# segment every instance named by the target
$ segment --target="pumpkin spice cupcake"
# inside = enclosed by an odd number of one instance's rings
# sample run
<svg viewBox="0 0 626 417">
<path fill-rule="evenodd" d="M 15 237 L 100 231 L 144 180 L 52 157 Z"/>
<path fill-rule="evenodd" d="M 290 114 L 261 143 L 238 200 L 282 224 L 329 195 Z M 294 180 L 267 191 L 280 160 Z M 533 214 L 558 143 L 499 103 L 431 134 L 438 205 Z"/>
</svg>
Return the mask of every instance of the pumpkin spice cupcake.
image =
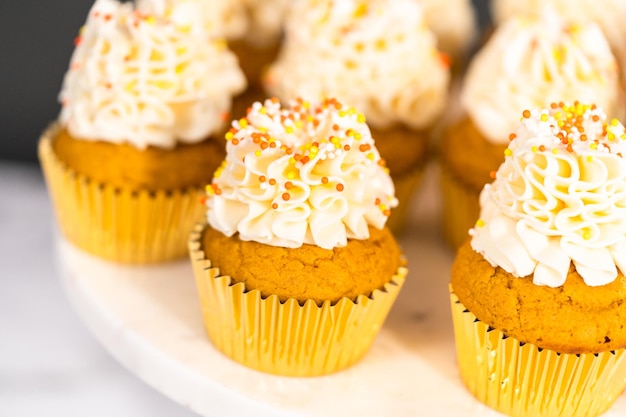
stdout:
<svg viewBox="0 0 626 417">
<path fill-rule="evenodd" d="M 217 167 L 225 154 L 223 141 L 215 138 L 224 132 L 224 117 L 230 109 L 232 96 L 244 88 L 245 80 L 233 56 L 221 41 L 209 42 L 195 30 L 113 0 L 97 0 L 90 11 L 87 21 L 76 40 L 76 47 L 59 96 L 63 106 L 58 121 L 46 131 L 39 144 L 39 155 L 61 229 L 66 238 L 80 248 L 105 259 L 134 263 L 158 262 L 181 257 L 186 254 L 186 240 L 194 222 L 201 218 L 203 210 L 198 201 L 211 177 L 206 172 L 206 166 Z"/>
<path fill-rule="evenodd" d="M 212 341 L 219 350 L 236 361 L 258 370 L 281 375 L 306 376 L 326 374 L 340 370 L 356 362 L 366 353 L 403 284 L 407 272 L 404 259 L 396 241 L 384 224 L 396 203 L 393 184 L 379 155 L 363 115 L 333 99 L 327 99 L 319 104 L 299 100 L 284 108 L 276 99 L 253 104 L 245 118 L 235 121 L 229 134 L 226 159 L 208 188 L 208 224 L 199 224 L 189 243 L 206 328 Z"/>
<path fill-rule="evenodd" d="M 494 409 L 514 417 L 540 417 L 544 416 L 595 417 L 606 411 L 624 390 L 626 382 L 626 284 L 626 134 L 622 125 L 594 106 L 576 103 L 572 105 L 554 104 L 548 109 L 526 111 L 492 184 L 486 185 L 481 194 L 481 212 L 470 239 L 461 246 L 453 263 L 451 280 L 452 304 L 458 362 L 462 379 L 474 396 Z"/>
<path fill-rule="evenodd" d="M 286 30 L 285 39 L 277 61 L 270 66 L 265 81 L 267 91 L 283 100 L 292 99 L 299 96 L 316 97 L 334 96 L 346 103 L 356 107 L 365 115 L 380 152 L 389 165 L 400 205 L 390 219 L 389 228 L 399 232 L 407 214 L 409 199 L 419 181 L 428 154 L 429 142 L 435 125 L 439 120 L 446 104 L 450 74 L 448 63 L 437 50 L 435 37 L 426 27 L 420 5 L 413 0 L 381 0 L 369 1 L 349 0 L 338 2 L 327 0 L 301 0 L 294 2 L 286 18 Z"/>
<path fill-rule="evenodd" d="M 570 101 L 578 100 L 597 103 L 610 115 L 616 115 L 619 92 L 619 77 L 617 65 L 609 46 L 599 28 L 591 23 L 583 26 L 569 24 L 553 13 L 547 12 L 538 18 L 525 17 L 512 19 L 499 26 L 487 43 L 472 60 L 464 80 L 460 98 L 464 113 L 460 119 L 446 128 L 441 138 L 439 153 L 442 170 L 441 182 L 443 197 L 443 236 L 454 249 L 464 241 L 478 214 L 478 197 L 483 185 L 492 180 L 492 174 L 503 160 L 503 153 L 519 121 L 519 116 L 525 108 L 543 107 L 552 101 Z"/>
</svg>

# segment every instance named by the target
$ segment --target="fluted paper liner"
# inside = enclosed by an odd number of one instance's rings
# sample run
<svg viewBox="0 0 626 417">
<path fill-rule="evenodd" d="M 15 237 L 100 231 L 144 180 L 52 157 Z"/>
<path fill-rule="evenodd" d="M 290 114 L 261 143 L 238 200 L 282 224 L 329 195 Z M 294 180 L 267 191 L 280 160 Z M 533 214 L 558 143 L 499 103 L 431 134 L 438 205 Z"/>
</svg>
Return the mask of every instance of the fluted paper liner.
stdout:
<svg viewBox="0 0 626 417">
<path fill-rule="evenodd" d="M 312 376 L 328 374 L 346 368 L 360 359 L 367 351 L 382 325 L 404 282 L 407 272 L 406 268 L 400 268 L 395 276 L 381 290 L 376 290 L 369 296 L 359 296 L 355 301 L 345 298 L 333 305 L 328 301 L 319 306 L 311 299 L 300 305 L 296 299 L 290 299 L 281 303 L 275 294 L 264 299 L 258 290 L 248 291 L 243 283 L 234 284 L 230 277 L 220 275 L 219 269 L 212 266 L 201 247 L 201 237 L 204 224 L 198 224 L 191 237 L 189 247 L 206 329 L 213 344 L 228 357 L 250 368 L 274 374 L 290 376 Z"/>
<path fill-rule="evenodd" d="M 451 292 L 451 300 L 458 364 L 462 379 L 469 390 L 480 401 L 504 414 L 515 417 L 590 417 L 597 416 L 608 410 L 624 390 L 626 383 L 626 350 L 610 351 L 594 354 L 562 354 L 527 343 L 523 343 L 480 321 L 461 303 L 456 295 Z"/>
<path fill-rule="evenodd" d="M 440 179 L 443 203 L 442 212 L 442 225 L 444 238 L 449 245 L 455 249 L 461 246 L 468 238 L 469 229 L 473 227 L 478 219 L 480 214 L 479 199 L 480 192 L 458 181 L 451 172 L 442 166 Z"/>
<path fill-rule="evenodd" d="M 194 224 L 201 220 L 207 209 L 199 201 L 204 194 L 204 190 L 200 188 L 182 190 L 150 192 L 146 190 L 133 191 L 95 182 L 64 165 L 56 156 L 52 148 L 51 142 L 58 132 L 59 126 L 55 124 L 44 133 L 39 143 L 39 156 L 60 229 L 63 234 L 71 243 L 92 254 L 108 260 L 139 264 L 167 261 L 187 256 L 187 246 L 188 238 Z"/>
<path fill-rule="evenodd" d="M 424 166 L 419 166 L 412 171 L 397 177 L 392 175 L 395 191 L 395 195 L 399 202 L 398 206 L 392 209 L 391 213 L 385 225 L 396 235 L 403 231 L 409 215 L 409 210 L 412 196 L 422 180 L 424 172 Z"/>
</svg>

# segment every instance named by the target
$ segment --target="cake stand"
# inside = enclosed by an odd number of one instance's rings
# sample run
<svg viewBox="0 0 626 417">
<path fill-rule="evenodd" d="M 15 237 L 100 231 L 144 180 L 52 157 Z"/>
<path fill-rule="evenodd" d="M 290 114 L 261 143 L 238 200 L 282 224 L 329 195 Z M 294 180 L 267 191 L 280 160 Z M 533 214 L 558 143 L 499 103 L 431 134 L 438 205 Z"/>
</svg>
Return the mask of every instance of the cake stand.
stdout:
<svg viewBox="0 0 626 417">
<path fill-rule="evenodd" d="M 139 378 L 173 400 L 205 417 L 255 416 L 259 417 L 302 416 L 361 416 L 493 417 L 502 415 L 476 401 L 463 386 L 456 367 L 448 288 L 450 266 L 454 254 L 441 240 L 439 230 L 439 206 L 436 167 L 430 166 L 420 191 L 412 202 L 413 215 L 400 242 L 409 260 L 409 276 L 386 322 L 367 355 L 360 362 L 345 370 L 328 376 L 308 378 L 279 377 L 251 370 L 230 360 L 214 348 L 204 330 L 191 267 L 189 260 L 147 267 L 124 266 L 100 260 L 79 250 L 60 237 L 57 242 L 59 271 L 67 295 L 76 311 L 89 329 L 108 351 Z M 604 417 L 626 416 L 626 395 L 622 395 Z"/>
</svg>

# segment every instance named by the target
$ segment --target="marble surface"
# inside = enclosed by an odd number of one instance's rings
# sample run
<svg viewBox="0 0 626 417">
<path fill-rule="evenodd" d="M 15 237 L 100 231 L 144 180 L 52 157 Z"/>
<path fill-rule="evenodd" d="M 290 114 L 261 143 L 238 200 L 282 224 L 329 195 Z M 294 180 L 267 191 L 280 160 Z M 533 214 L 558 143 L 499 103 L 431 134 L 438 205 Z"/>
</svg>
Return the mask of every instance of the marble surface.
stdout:
<svg viewBox="0 0 626 417">
<path fill-rule="evenodd" d="M 189 264 L 185 261 L 154 267 L 127 267 L 107 263 L 85 254 L 60 239 L 54 229 L 51 209 L 38 170 L 0 163 L 0 353 L 0 416 L 168 416 L 172 417 L 202 415 L 208 417 L 249 415 L 262 416 L 447 416 L 499 416 L 472 398 L 461 384 L 456 371 L 447 287 L 449 269 L 453 253 L 445 248 L 439 234 L 439 203 L 434 166 L 413 202 L 414 214 L 400 242 L 410 260 L 410 275 L 386 323 L 368 355 L 356 365 L 340 373 L 320 378 L 282 378 L 253 371 L 234 363 L 215 350 L 204 334 Z M 626 414 L 626 395 L 603 417 L 615 417 Z M 106 350 L 133 372 L 128 373 Z"/>
<path fill-rule="evenodd" d="M 52 212 L 42 177 L 37 166 L 1 162 L 0 167 L 0 417 L 193 417 L 197 414 L 176 403 L 142 382 L 122 366 L 97 342 L 73 310 L 62 288 L 55 266 L 55 233 Z"/>
</svg>

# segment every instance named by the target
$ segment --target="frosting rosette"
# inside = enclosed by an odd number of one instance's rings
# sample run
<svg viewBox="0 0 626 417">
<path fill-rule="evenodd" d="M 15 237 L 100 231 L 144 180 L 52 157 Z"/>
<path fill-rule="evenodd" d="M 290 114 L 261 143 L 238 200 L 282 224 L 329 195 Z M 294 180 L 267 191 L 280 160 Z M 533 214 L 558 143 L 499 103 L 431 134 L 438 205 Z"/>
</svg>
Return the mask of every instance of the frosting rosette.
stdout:
<svg viewBox="0 0 626 417">
<path fill-rule="evenodd" d="M 527 108 L 540 108 L 553 101 L 569 101 L 593 102 L 610 114 L 615 114 L 619 93 L 619 77 L 617 63 L 601 30 L 594 23 L 576 24 L 567 22 L 551 10 L 546 10 L 542 15 L 515 17 L 504 22 L 498 27 L 489 41 L 474 58 L 469 67 L 461 94 L 462 106 L 485 138 L 494 143 L 506 143 L 507 134 L 517 127 L 520 110 Z"/>
<path fill-rule="evenodd" d="M 594 105 L 584 105 L 576 102 L 572 105 L 553 104 L 547 109 L 524 111 L 521 124 L 515 133 L 511 134 L 511 140 L 505 152 L 505 160 L 496 173 L 494 182 L 484 187 L 480 197 L 481 211 L 480 218 L 472 230 L 471 246 L 494 266 L 498 266 L 518 277 L 533 275 L 534 284 L 559 287 L 565 282 L 571 262 L 588 286 L 599 286 L 612 282 L 617 276 L 617 269 L 626 272 L 626 146 L 626 136 L 623 125 L 616 119 L 609 120 L 604 112 Z"/>
<path fill-rule="evenodd" d="M 122 4 L 115 0 L 97 0 L 91 10 L 87 21 L 76 40 L 76 47 L 60 93 L 62 106 L 60 120 L 73 136 L 87 140 L 101 140 L 117 143 L 127 142 L 142 150 L 149 145 L 171 149 L 178 142 L 192 143 L 201 141 L 223 128 L 226 114 L 230 111 L 232 96 L 245 88 L 245 78 L 238 66 L 236 57 L 227 49 L 223 41 L 208 42 L 206 36 L 200 36 L 187 25 L 180 25 L 161 16 L 145 14 L 128 3 Z"/>
<path fill-rule="evenodd" d="M 227 156 L 221 167 L 216 171 L 213 181 L 207 188 L 208 221 L 211 227 L 228 236 L 238 233 L 241 240 L 251 240 L 275 246 L 299 247 L 303 244 L 312 244 L 327 249 L 347 245 L 347 239 L 367 239 L 369 235 L 368 225 L 383 228 L 391 209 L 397 205 L 392 181 L 384 162 L 379 155 L 364 116 L 353 108 L 343 105 L 335 99 L 326 99 L 318 104 L 296 99 L 290 107 L 282 107 L 277 99 L 254 103 L 244 119 L 233 121 L 231 130 L 227 134 Z"/>
<path fill-rule="evenodd" d="M 622 77 L 626 79 L 626 25 L 622 22 L 626 21 L 626 3 L 622 0 L 603 0 L 599 2 L 595 0 L 527 0 L 523 1 L 513 0 L 498 0 L 492 2 L 492 14 L 496 22 L 500 22 L 513 16 L 518 16 L 526 14 L 535 14 L 545 8 L 550 7 L 567 20 L 584 24 L 584 22 L 593 21 L 600 27 L 605 35 L 622 67 Z"/>
<path fill-rule="evenodd" d="M 370 125 L 383 128 L 399 122 L 417 129 L 428 128 L 442 111 L 446 102 L 450 75 L 448 62 L 437 51 L 435 37 L 426 27 L 420 5 L 414 0 L 377 0 L 363 1 L 299 0 L 294 2 L 286 17 L 286 35 L 279 57 L 269 68 L 265 78 L 265 86 L 270 93 L 286 100 L 300 96 L 321 98 L 332 96 L 355 106 L 366 115 Z"/>
</svg>

